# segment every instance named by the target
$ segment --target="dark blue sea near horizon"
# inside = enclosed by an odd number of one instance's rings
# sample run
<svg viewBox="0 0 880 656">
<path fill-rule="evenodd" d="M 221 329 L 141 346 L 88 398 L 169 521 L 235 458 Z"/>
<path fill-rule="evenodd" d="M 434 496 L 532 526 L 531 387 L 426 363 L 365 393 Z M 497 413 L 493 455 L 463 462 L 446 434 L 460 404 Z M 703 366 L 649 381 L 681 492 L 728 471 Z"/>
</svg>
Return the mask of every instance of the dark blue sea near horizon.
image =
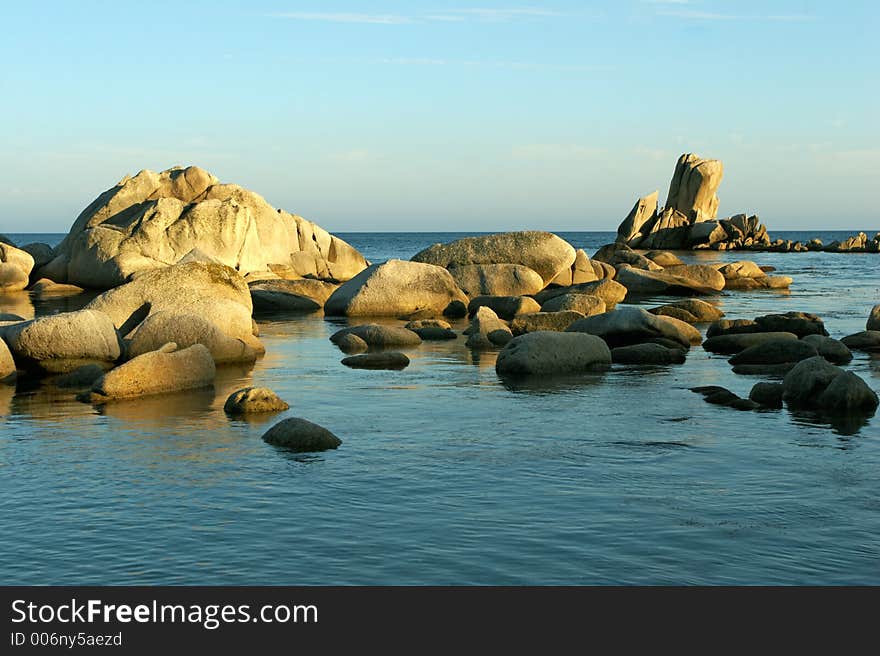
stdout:
<svg viewBox="0 0 880 656">
<path fill-rule="evenodd" d="M 758 377 L 734 375 L 726 359 L 694 347 L 684 365 L 651 368 L 615 367 L 608 373 L 520 385 L 502 381 L 494 371 L 495 353 L 471 354 L 462 341 L 428 342 L 407 351 L 413 363 L 402 372 L 349 370 L 327 337 L 346 322 L 317 315 L 257 318 L 268 354 L 253 367 L 221 367 L 214 389 L 93 407 L 74 400 L 73 394 L 23 378 L 0 389 L 0 584 L 880 584 L 880 416 L 842 426 L 787 411 L 746 412 L 710 405 L 687 389 L 697 385 L 723 385 L 745 397 Z M 790 292 L 727 292 L 709 298 L 734 319 L 794 310 L 819 313 L 833 338 L 863 330 L 870 308 L 880 302 L 880 254 L 697 252 L 681 256 L 692 263 L 752 259 L 794 279 Z M 300 416 L 329 428 L 344 441 L 338 450 L 302 456 L 271 446 L 259 439 L 268 427 L 286 416 Z M 408 258 L 427 245 L 463 236 L 459 233 L 339 233 L 369 259 Z M 292 405 L 288 413 L 245 421 L 228 419 L 221 407 L 231 391 L 249 385 L 269 386 Z M 0 311 L 32 316 L 81 307 L 90 295 L 44 302 L 22 294 L 0 296 Z M 880 359 L 857 352 L 849 368 L 880 391 Z M 613 238 L 613 233 L 560 233 L 590 254 Z M 773 238 L 832 240 L 855 232 L 772 232 Z M 62 235 L 9 235 L 18 243 L 61 240 Z M 649 308 L 669 299 L 644 299 Z"/>
</svg>

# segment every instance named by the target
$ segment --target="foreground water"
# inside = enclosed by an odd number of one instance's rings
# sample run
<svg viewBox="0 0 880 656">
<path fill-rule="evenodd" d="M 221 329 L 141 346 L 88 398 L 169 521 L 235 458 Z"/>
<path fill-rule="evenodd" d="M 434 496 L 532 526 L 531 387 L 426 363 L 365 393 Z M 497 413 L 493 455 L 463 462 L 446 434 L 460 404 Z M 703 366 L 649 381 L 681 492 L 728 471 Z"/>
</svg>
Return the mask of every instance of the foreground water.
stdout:
<svg viewBox="0 0 880 656">
<path fill-rule="evenodd" d="M 258 318 L 268 354 L 251 369 L 223 368 L 214 389 L 93 408 L 49 387 L 26 382 L 0 388 L 0 576 L 5 584 L 281 584 L 880 583 L 880 418 L 835 428 L 815 418 L 782 411 L 744 412 L 709 405 L 687 388 L 702 384 L 722 384 L 744 396 L 759 378 L 735 376 L 724 358 L 694 348 L 683 366 L 644 369 L 616 367 L 606 374 L 512 387 L 495 376 L 495 353 L 471 355 L 462 342 L 428 343 L 408 351 L 413 364 L 402 372 L 354 371 L 340 365 L 341 354 L 326 338 L 343 323 L 313 316 Z M 880 256 L 866 254 L 687 254 L 690 262 L 752 258 L 795 278 L 791 292 L 727 292 L 716 299 L 730 318 L 797 310 L 820 313 L 834 338 L 862 330 L 870 307 L 880 301 Z M 337 451 L 299 456 L 263 443 L 259 436 L 283 416 L 301 416 L 330 428 L 345 442 Z M 235 422 L 221 412 L 228 393 L 252 384 L 269 386 L 290 403 L 291 411 L 268 419 Z M 428 244 L 458 236 L 415 234 L 342 234 L 371 260 L 410 256 Z M 85 298 L 34 305 L 25 296 L 0 298 L 0 311 L 43 313 L 80 306 Z M 849 368 L 880 390 L 880 361 L 859 353 Z M 608 233 L 562 233 L 590 253 L 610 239 Z"/>
</svg>

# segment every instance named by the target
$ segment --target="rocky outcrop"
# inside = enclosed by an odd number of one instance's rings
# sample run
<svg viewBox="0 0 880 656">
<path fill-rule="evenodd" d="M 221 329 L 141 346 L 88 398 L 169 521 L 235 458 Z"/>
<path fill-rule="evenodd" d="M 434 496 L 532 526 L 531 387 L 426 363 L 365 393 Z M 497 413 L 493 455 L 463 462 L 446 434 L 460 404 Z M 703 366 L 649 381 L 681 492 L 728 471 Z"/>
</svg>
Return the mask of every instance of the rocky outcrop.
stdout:
<svg viewBox="0 0 880 656">
<path fill-rule="evenodd" d="M 57 282 L 67 282 L 81 286 L 105 289 L 124 284 L 133 274 L 177 264 L 197 251 L 197 260 L 222 263 L 243 274 L 270 270 L 270 265 L 289 266 L 299 275 L 347 281 L 368 264 L 354 248 L 303 218 L 272 207 L 261 196 L 236 185 L 224 184 L 205 170 L 191 166 L 187 168 L 175 168 L 157 173 L 145 170 L 132 177 L 125 178 L 94 200 L 77 218 L 67 236 L 56 250 L 54 259 L 43 267 L 41 275 Z"/>
<path fill-rule="evenodd" d="M 682 155 L 677 162 L 670 184 L 665 207 L 680 212 L 695 223 L 716 218 L 719 202 L 716 193 L 723 177 L 723 166 L 720 160 L 708 160 L 691 153 Z"/>
<path fill-rule="evenodd" d="M 34 267 L 34 259 L 30 254 L 11 245 L 0 242 L 0 293 L 19 291 L 28 287 L 30 274 Z"/>
<path fill-rule="evenodd" d="M 546 286 L 562 272 L 572 266 L 576 257 L 575 249 L 563 239 L 551 233 L 534 231 L 523 231 L 464 238 L 447 244 L 436 244 L 415 255 L 411 261 L 426 263 L 448 268 L 454 266 L 481 264 L 517 264 L 530 268 L 541 276 Z"/>
<path fill-rule="evenodd" d="M 155 351 L 141 355 L 110 371 L 95 382 L 90 392 L 82 396 L 81 400 L 98 403 L 194 389 L 213 385 L 216 372 L 213 358 L 205 346 L 198 344 L 178 351 L 176 344 L 170 343 Z"/>
<path fill-rule="evenodd" d="M 499 354 L 496 363 L 496 370 L 499 375 L 515 376 L 547 376 L 580 373 L 607 368 L 611 363 L 611 353 L 605 342 L 596 336 L 580 333 L 538 331 L 519 336 L 510 341 Z"/>
<path fill-rule="evenodd" d="M 624 300 L 628 290 L 616 280 L 607 279 L 565 287 L 556 287 L 547 289 L 534 296 L 535 300 L 542 305 L 559 296 L 569 294 L 584 294 L 598 297 L 604 302 L 607 310 L 613 309 L 616 305 Z"/>
<path fill-rule="evenodd" d="M 79 311 L 46 316 L 9 326 L 4 331 L 4 337 L 17 362 L 22 366 L 33 367 L 52 373 L 65 373 L 85 364 L 96 363 L 107 369 L 122 355 L 121 342 L 111 317 L 102 312 L 91 309 L 85 309 Z"/>
<path fill-rule="evenodd" d="M 392 259 L 384 263 L 372 265 L 339 287 L 327 300 L 324 307 L 325 314 L 332 316 L 398 316 L 427 311 L 439 315 L 464 316 L 469 298 L 459 289 L 450 273 L 440 266 L 419 262 Z"/>
<path fill-rule="evenodd" d="M 648 234 L 642 230 L 646 225 L 650 227 L 656 222 L 659 192 L 655 191 L 647 196 L 638 199 L 630 212 L 619 226 L 617 241 L 623 243 L 639 242 Z"/>
<path fill-rule="evenodd" d="M 644 295 L 709 295 L 717 293 L 719 290 L 711 286 L 706 286 L 706 281 L 661 271 L 647 271 L 633 268 L 625 264 L 618 269 L 616 280 L 625 287 L 629 295 L 637 296 Z"/>
<path fill-rule="evenodd" d="M 156 320 L 142 338 L 145 344 L 158 348 L 160 339 L 175 337 L 174 315 L 194 316 L 202 320 L 197 323 L 191 319 L 181 320 L 180 344 L 188 344 L 199 335 L 203 335 L 205 345 L 224 360 L 236 349 L 221 343 L 220 334 L 244 344 L 239 350 L 243 361 L 253 360 L 251 353 L 262 354 L 265 350 L 261 342 L 254 334 L 251 294 L 242 277 L 234 270 L 223 265 L 192 262 L 141 273 L 130 282 L 101 294 L 85 307 L 107 314 L 123 336 L 128 336 L 148 318 L 162 312 L 162 321 Z"/>
<path fill-rule="evenodd" d="M 276 392 L 264 387 L 248 387 L 233 392 L 227 399 L 224 405 L 224 410 L 227 414 L 234 415 L 259 414 L 273 412 L 280 412 L 289 409 L 289 405 L 277 396 Z"/>
<path fill-rule="evenodd" d="M 337 448 L 342 444 L 341 440 L 328 430 L 318 425 L 301 418 L 288 418 L 271 427 L 261 438 L 268 443 L 286 448 L 296 452 L 318 452 Z"/>
<path fill-rule="evenodd" d="M 605 278 L 607 274 L 598 264 L 590 259 L 583 249 L 577 249 L 576 254 L 575 261 L 569 269 L 565 269 L 552 280 L 550 284 L 564 287 Z"/>
<path fill-rule="evenodd" d="M 514 264 L 474 264 L 472 265 L 454 265 L 449 267 L 449 271 L 458 286 L 467 296 L 472 297 L 484 295 L 497 296 L 516 296 L 529 295 L 539 292 L 545 287 L 545 283 L 539 274 L 525 266 Z"/>
</svg>

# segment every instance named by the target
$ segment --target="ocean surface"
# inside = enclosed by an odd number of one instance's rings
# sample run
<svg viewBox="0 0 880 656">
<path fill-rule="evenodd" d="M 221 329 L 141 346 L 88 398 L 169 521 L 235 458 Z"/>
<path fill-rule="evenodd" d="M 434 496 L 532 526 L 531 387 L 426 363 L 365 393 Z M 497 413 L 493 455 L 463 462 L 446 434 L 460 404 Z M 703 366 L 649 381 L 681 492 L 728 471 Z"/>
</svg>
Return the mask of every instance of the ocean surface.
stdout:
<svg viewBox="0 0 880 656">
<path fill-rule="evenodd" d="M 257 317 L 268 354 L 253 367 L 222 367 L 214 389 L 94 407 L 74 401 L 73 395 L 26 379 L 0 390 L 0 583 L 18 584 L 880 584 L 880 417 L 833 427 L 815 417 L 780 411 L 746 412 L 710 405 L 687 389 L 696 385 L 721 384 L 744 396 L 759 378 L 734 375 L 725 359 L 694 347 L 684 365 L 651 368 L 615 367 L 607 373 L 513 386 L 494 373 L 495 353 L 470 354 L 462 340 L 427 343 L 407 351 L 413 363 L 403 372 L 348 370 L 328 337 L 346 321 L 317 316 Z M 880 301 L 880 254 L 699 252 L 684 256 L 690 263 L 752 259 L 795 279 L 790 291 L 728 292 L 713 298 L 731 319 L 795 310 L 819 313 L 834 338 L 862 330 L 871 307 Z M 338 451 L 296 455 L 264 443 L 259 436 L 284 416 L 300 416 L 329 428 L 344 441 Z M 410 257 L 425 246 L 463 236 L 458 233 L 340 233 L 372 261 Z M 233 390 L 250 385 L 269 386 L 292 405 L 289 411 L 269 418 L 230 420 L 221 407 Z M 51 302 L 34 302 L 25 294 L 0 297 L 0 310 L 31 316 L 81 307 L 89 295 Z M 849 368 L 880 391 L 880 360 L 858 352 Z M 590 254 L 613 238 L 613 233 L 559 233 Z M 772 233 L 785 239 L 841 238 L 855 233 Z M 11 235 L 18 242 L 59 242 L 62 235 Z M 670 300 L 645 299 L 647 307 Z"/>
</svg>

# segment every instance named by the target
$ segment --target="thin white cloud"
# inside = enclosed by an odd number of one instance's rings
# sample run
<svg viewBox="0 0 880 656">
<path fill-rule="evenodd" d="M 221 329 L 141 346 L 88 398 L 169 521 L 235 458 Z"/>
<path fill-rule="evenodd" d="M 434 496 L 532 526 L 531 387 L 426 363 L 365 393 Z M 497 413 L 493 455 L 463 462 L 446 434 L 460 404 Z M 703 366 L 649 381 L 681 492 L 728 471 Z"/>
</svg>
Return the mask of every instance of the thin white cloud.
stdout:
<svg viewBox="0 0 880 656">
<path fill-rule="evenodd" d="M 804 22 L 816 20 L 817 16 L 806 14 L 755 14 L 751 15 L 745 14 L 729 14 L 697 10 L 675 9 L 661 9 L 656 11 L 657 16 L 710 21 L 768 21 L 791 22 Z"/>
<path fill-rule="evenodd" d="M 561 12 L 552 9 L 537 7 L 513 8 L 494 8 L 473 7 L 445 10 L 435 10 L 429 13 L 408 15 L 400 14 L 386 14 L 335 12 L 278 12 L 265 15 L 269 17 L 300 21 L 308 21 L 341 23 L 391 25 L 400 25 L 433 22 L 463 22 L 468 21 L 491 22 L 508 22 L 533 18 L 550 18 L 564 16 Z"/>
<path fill-rule="evenodd" d="M 379 24 L 390 25 L 396 25 L 412 23 L 413 19 L 407 16 L 390 14 L 374 14 L 327 12 L 284 12 L 280 13 L 267 14 L 270 17 L 302 21 L 310 21 L 344 23 Z"/>
</svg>

